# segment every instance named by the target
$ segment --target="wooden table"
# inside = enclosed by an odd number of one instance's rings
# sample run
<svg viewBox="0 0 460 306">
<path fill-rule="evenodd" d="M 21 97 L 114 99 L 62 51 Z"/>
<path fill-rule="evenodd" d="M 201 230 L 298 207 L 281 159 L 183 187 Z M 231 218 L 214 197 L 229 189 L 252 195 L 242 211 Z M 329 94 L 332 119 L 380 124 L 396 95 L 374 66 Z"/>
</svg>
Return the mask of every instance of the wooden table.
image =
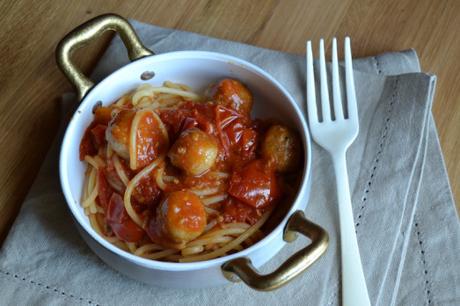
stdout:
<svg viewBox="0 0 460 306">
<path fill-rule="evenodd" d="M 0 4 L 0 109 L 0 155 L 2 159 L 0 167 L 0 240 L 5 235 L 17 212 L 35 176 L 55 134 L 58 120 L 57 103 L 61 94 L 72 89 L 54 62 L 54 49 L 58 41 L 70 30 L 84 21 L 103 13 L 114 12 L 127 17 L 169 28 L 174 28 L 298 54 L 304 54 L 304 44 L 307 39 L 317 41 L 321 36 L 329 41 L 333 36 L 342 37 L 348 34 L 353 38 L 353 52 L 356 57 L 373 55 L 388 51 L 415 48 L 420 57 L 423 70 L 438 75 L 438 85 L 433 110 L 455 198 L 460 199 L 460 104 L 458 100 L 460 93 L 460 1 L 407 0 L 377 1 L 332 0 L 292 1 L 250 1 L 242 0 L 222 1 L 150 0 L 140 1 L 101 1 L 96 0 L 76 1 L 25 0 L 13 1 L 2 0 Z M 105 36 L 102 40 L 85 49 L 77 58 L 84 70 L 88 73 L 111 37 Z"/>
</svg>

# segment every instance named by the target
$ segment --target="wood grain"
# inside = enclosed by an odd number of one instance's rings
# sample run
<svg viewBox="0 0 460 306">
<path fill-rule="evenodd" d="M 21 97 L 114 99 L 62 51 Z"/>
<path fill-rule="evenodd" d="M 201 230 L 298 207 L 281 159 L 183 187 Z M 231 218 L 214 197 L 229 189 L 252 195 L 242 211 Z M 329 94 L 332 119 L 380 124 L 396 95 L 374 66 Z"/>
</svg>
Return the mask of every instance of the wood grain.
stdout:
<svg viewBox="0 0 460 306">
<path fill-rule="evenodd" d="M 196 32 L 220 38 L 239 41 L 260 46 L 298 54 L 304 54 L 304 44 L 307 39 L 318 40 L 321 36 L 329 40 L 334 36 L 352 35 L 353 40 L 353 52 L 355 56 L 368 56 L 388 51 L 415 48 L 419 54 L 423 70 L 438 75 L 438 85 L 433 110 L 455 198 L 460 198 L 460 105 L 457 101 L 460 94 L 460 62 L 458 58 L 460 51 L 460 1 L 402 0 L 381 1 L 363 0 L 263 1 L 203 1 L 170 0 L 142 1 L 105 1 L 93 0 L 60 2 L 48 0 L 36 1 L 11 1 L 1 0 L 0 5 L 0 92 L 0 151 L 2 158 L 0 170 L 0 239 L 4 236 L 36 174 L 55 133 L 58 121 L 57 104 L 59 96 L 71 87 L 57 68 L 54 59 L 54 49 L 57 43 L 67 32 L 87 19 L 103 13 L 112 12 L 161 26 Z M 88 73 L 110 38 L 106 37 L 78 54 L 77 62 Z"/>
</svg>

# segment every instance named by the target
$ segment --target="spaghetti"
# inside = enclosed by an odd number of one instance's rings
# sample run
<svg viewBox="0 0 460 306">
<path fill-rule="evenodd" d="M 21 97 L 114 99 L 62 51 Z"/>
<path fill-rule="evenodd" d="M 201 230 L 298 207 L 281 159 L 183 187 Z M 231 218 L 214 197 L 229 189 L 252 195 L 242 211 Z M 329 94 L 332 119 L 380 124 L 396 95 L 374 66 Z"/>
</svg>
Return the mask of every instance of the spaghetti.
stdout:
<svg viewBox="0 0 460 306">
<path fill-rule="evenodd" d="M 272 129 L 270 123 L 251 119 L 252 96 L 245 86 L 235 80 L 226 79 L 215 85 L 208 98 L 195 93 L 186 85 L 166 82 L 158 88 L 145 84 L 126 94 L 110 105 L 96 108 L 94 120 L 85 132 L 80 145 L 80 159 L 86 162 L 87 166 L 81 204 L 94 230 L 105 239 L 123 250 L 148 259 L 181 262 L 208 260 L 239 251 L 255 243 L 264 237 L 263 226 L 284 193 L 288 192 L 284 180 L 293 176 L 277 169 L 280 162 L 297 163 L 298 148 L 292 144 L 297 142 L 296 135 L 287 129 L 282 137 L 283 143 L 274 145 L 265 143 Z"/>
</svg>

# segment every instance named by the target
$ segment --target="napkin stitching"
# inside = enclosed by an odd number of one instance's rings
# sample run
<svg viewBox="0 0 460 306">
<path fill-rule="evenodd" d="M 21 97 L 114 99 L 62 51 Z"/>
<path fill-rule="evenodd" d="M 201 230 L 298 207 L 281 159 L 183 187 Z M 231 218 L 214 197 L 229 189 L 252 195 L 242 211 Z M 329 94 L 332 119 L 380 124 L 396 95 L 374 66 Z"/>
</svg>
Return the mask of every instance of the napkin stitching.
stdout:
<svg viewBox="0 0 460 306">
<path fill-rule="evenodd" d="M 328 300 L 330 301 L 328 303 L 327 306 L 332 306 L 335 302 L 335 300 L 332 300 L 337 296 L 338 290 L 337 290 L 339 285 L 338 281 L 334 286 L 332 290 L 333 290 L 333 292 L 330 296 Z"/>
<path fill-rule="evenodd" d="M 386 138 L 388 134 L 389 126 L 390 119 L 392 118 L 393 106 L 396 100 L 396 96 L 399 80 L 400 79 L 396 78 L 393 84 L 392 92 L 393 92 L 391 97 L 389 106 L 385 120 L 384 128 L 382 132 L 379 145 L 378 144 L 379 149 L 376 154 L 370 176 L 368 181 L 365 187 L 362 198 L 361 205 L 358 216 L 357 215 L 358 220 L 355 224 L 356 228 L 359 227 L 361 218 L 362 218 L 364 209 L 367 202 L 368 193 L 370 192 L 373 181 L 376 174 L 377 166 L 380 160 L 384 150 L 386 142 Z M 381 72 L 379 69 L 379 73 Z"/>
<path fill-rule="evenodd" d="M 422 235 L 418 226 L 419 226 L 418 222 L 415 222 L 414 225 L 416 230 L 416 234 L 418 242 L 420 249 L 420 255 L 424 270 L 423 273 L 424 273 L 425 285 L 424 283 L 426 295 L 428 305 L 432 304 L 432 295 L 430 290 L 431 286 L 431 285 L 428 279 L 428 272 L 426 260 L 425 251 L 423 247 Z"/>
<path fill-rule="evenodd" d="M 1 273 L 11 278 L 13 278 L 35 286 L 40 288 L 44 288 L 45 290 L 54 292 L 59 295 L 62 296 L 77 300 L 81 302 L 85 300 L 86 300 L 88 304 L 93 304 L 96 306 L 101 306 L 100 304 L 96 303 L 91 299 L 87 299 L 82 297 L 67 293 L 55 287 L 53 288 L 49 285 L 43 283 L 28 279 L 25 277 L 21 277 L 20 275 L 12 273 L 8 271 L 4 271 L 0 269 L 0 273 Z"/>
</svg>

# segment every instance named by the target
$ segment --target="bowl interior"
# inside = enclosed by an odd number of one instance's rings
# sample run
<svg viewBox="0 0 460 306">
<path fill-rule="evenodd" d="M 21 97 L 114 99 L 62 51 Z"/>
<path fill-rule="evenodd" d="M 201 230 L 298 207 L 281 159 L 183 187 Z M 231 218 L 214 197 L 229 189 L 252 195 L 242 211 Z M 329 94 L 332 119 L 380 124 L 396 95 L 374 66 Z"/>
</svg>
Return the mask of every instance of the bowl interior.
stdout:
<svg viewBox="0 0 460 306">
<path fill-rule="evenodd" d="M 79 144 L 85 130 L 93 118 L 92 108 L 101 101 L 103 105 L 110 104 L 127 92 L 144 83 L 149 83 L 155 86 L 159 86 L 165 81 L 179 82 L 191 86 L 196 93 L 201 93 L 212 83 L 224 78 L 236 78 L 246 84 L 254 96 L 253 118 L 275 118 L 299 132 L 303 143 L 304 151 L 309 157 L 309 141 L 305 123 L 299 110 L 291 96 L 271 77 L 259 68 L 241 60 L 228 56 L 216 53 L 193 51 L 175 52 L 143 58 L 124 67 L 111 74 L 92 89 L 83 100 L 72 118 L 65 135 L 61 150 L 60 162 L 61 182 L 64 194 L 71 210 L 75 218 L 90 235 L 107 247 L 107 243 L 92 229 L 80 203 L 86 165 L 79 160 Z M 304 161 L 303 177 L 299 193 L 305 188 L 309 170 L 310 161 Z M 141 79 L 141 74 L 147 71 L 155 73 L 153 78 L 145 81 Z M 290 211 L 296 206 L 295 201 Z M 238 253 L 248 251 L 244 250 Z"/>
</svg>

